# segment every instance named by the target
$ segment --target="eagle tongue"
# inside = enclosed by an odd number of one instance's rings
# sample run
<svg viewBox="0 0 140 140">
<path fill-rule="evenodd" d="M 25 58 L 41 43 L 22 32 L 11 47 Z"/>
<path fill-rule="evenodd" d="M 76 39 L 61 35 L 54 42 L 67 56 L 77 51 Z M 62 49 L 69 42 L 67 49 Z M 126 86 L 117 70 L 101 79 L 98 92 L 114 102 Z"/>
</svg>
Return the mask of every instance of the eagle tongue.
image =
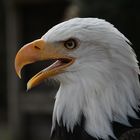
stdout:
<svg viewBox="0 0 140 140">
<path fill-rule="evenodd" d="M 54 63 L 45 69 L 41 70 L 43 71 L 50 70 L 60 66 L 63 64 L 61 60 L 56 60 Z"/>
</svg>

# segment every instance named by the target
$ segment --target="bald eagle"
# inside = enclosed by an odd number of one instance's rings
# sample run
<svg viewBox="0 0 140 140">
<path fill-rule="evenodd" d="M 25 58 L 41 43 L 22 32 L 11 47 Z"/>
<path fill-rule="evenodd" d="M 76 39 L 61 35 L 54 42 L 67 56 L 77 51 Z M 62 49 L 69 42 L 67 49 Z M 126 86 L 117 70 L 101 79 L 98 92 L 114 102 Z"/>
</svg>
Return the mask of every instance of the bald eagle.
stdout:
<svg viewBox="0 0 140 140">
<path fill-rule="evenodd" d="M 52 138 L 64 140 L 86 140 L 101 139 L 106 140 L 113 139 L 117 139 L 113 131 L 112 122 L 116 122 L 123 125 L 130 126 L 128 118 L 129 117 L 137 119 L 138 118 L 136 113 L 139 109 L 140 88 L 138 76 L 139 72 L 138 62 L 135 54 L 130 45 L 131 45 L 130 41 L 111 24 L 104 20 L 96 18 L 74 18 L 59 24 L 50 29 L 47 33 L 40 38 L 22 47 L 17 54 L 15 60 L 15 68 L 19 77 L 21 77 L 21 70 L 25 65 L 37 62 L 38 61 L 43 61 L 54 60 L 54 63 L 39 72 L 28 81 L 27 86 L 28 90 L 36 86 L 46 79 L 56 79 L 60 82 L 60 86 L 55 98 L 55 102 L 53 114 L 51 135 L 52 133 Z"/>
</svg>

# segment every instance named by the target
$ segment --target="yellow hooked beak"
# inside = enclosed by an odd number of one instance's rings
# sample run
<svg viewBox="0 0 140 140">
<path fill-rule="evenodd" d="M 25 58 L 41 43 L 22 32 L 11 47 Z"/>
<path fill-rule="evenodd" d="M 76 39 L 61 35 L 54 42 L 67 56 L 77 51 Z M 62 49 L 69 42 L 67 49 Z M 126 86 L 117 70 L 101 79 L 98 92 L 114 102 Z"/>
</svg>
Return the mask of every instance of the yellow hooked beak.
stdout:
<svg viewBox="0 0 140 140">
<path fill-rule="evenodd" d="M 38 39 L 22 47 L 18 52 L 15 59 L 15 69 L 17 74 L 21 79 L 21 71 L 22 69 L 25 65 L 33 63 L 38 61 L 49 60 L 56 60 L 52 65 L 46 68 L 39 72 L 28 81 L 27 85 L 27 89 L 30 89 L 35 86 L 41 83 L 43 80 L 60 73 L 64 71 L 64 69 L 71 65 L 74 61 L 75 59 L 69 56 L 65 55 L 61 53 L 61 49 L 60 48 L 61 46 L 58 47 L 54 46 L 50 43 L 45 42 L 43 39 Z"/>
</svg>

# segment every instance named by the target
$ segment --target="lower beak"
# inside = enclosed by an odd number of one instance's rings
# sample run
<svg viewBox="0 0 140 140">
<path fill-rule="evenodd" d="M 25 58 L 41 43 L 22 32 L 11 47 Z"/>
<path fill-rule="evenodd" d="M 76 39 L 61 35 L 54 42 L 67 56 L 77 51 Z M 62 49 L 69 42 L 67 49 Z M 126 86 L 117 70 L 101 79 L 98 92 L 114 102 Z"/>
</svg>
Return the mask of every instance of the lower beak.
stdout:
<svg viewBox="0 0 140 140">
<path fill-rule="evenodd" d="M 28 64 L 34 63 L 38 61 L 49 60 L 56 60 L 52 65 L 46 68 L 39 72 L 28 81 L 27 86 L 27 90 L 32 88 L 39 84 L 43 81 L 49 77 L 51 77 L 62 72 L 69 66 L 73 63 L 75 59 L 66 55 L 65 55 L 61 53 L 61 49 L 54 46 L 50 43 L 48 43 L 41 39 L 38 39 L 22 47 L 18 52 L 15 59 L 15 69 L 17 74 L 21 79 L 21 71 L 24 66 Z M 60 45 L 59 47 L 61 47 Z"/>
</svg>

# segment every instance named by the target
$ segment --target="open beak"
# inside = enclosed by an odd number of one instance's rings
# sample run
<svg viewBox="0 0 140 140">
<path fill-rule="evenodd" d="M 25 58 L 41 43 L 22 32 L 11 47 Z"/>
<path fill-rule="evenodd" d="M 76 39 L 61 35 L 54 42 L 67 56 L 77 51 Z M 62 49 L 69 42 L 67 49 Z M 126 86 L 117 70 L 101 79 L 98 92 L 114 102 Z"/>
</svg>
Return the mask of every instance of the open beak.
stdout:
<svg viewBox="0 0 140 140">
<path fill-rule="evenodd" d="M 53 76 L 62 72 L 69 66 L 73 63 L 75 59 L 69 56 L 65 55 L 61 53 L 60 46 L 59 48 L 54 46 L 50 43 L 45 42 L 43 39 L 38 39 L 22 47 L 18 52 L 15 59 L 15 69 L 17 74 L 21 79 L 21 71 L 24 66 L 28 64 L 30 64 L 38 61 L 49 60 L 55 60 L 55 62 L 53 64 L 37 73 L 37 74 L 30 79 L 27 84 L 27 90 L 32 88 L 39 84 L 43 81 L 49 77 Z"/>
</svg>

